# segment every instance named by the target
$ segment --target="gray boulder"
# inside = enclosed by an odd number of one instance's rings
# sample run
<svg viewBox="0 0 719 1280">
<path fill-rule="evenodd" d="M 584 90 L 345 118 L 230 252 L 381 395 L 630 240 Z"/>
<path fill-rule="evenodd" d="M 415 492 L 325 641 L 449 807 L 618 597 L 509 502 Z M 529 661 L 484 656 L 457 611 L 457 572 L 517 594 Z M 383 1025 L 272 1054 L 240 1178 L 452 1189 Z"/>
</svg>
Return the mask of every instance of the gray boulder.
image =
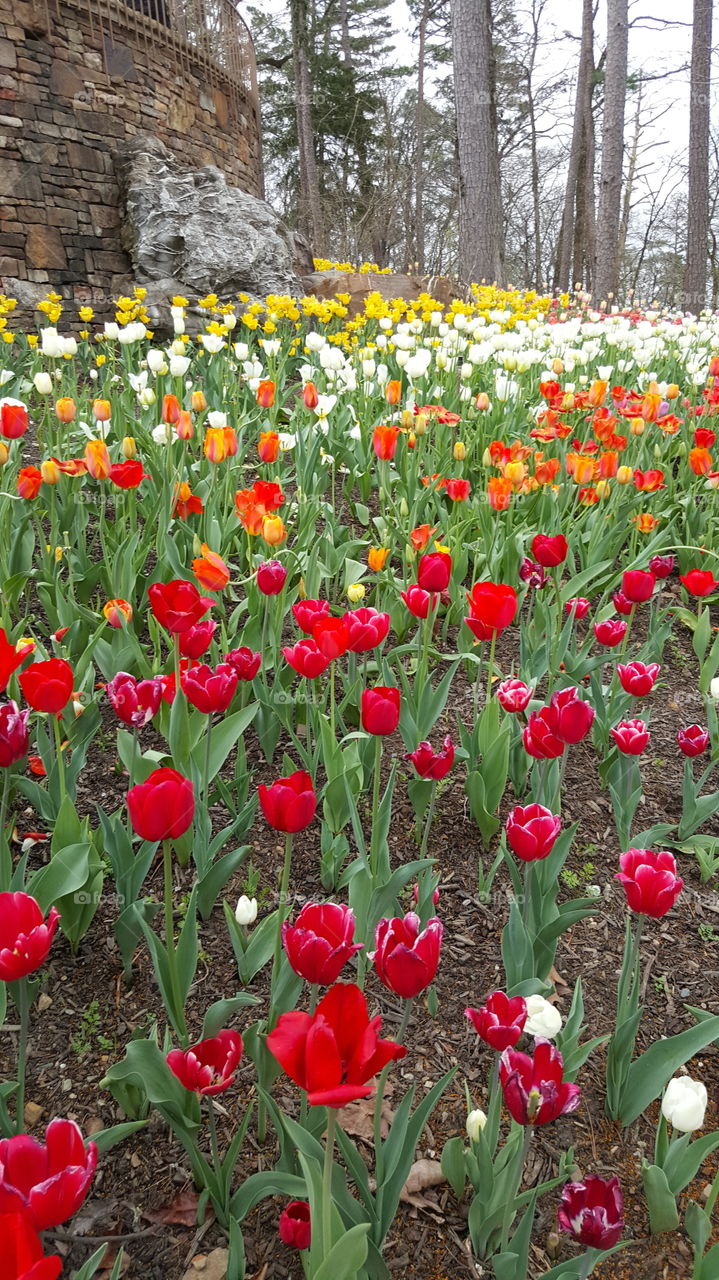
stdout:
<svg viewBox="0 0 719 1280">
<path fill-rule="evenodd" d="M 162 293 L 174 281 L 174 292 L 201 295 L 214 291 L 223 298 L 243 291 L 261 299 L 271 293 L 302 294 L 302 283 L 294 269 L 296 248 L 293 235 L 267 203 L 228 184 L 223 173 L 212 165 L 193 170 L 182 167 L 162 141 L 150 135 L 138 135 L 120 144 L 115 160 L 123 210 L 122 242 L 131 259 L 136 284 L 162 283 Z"/>
</svg>

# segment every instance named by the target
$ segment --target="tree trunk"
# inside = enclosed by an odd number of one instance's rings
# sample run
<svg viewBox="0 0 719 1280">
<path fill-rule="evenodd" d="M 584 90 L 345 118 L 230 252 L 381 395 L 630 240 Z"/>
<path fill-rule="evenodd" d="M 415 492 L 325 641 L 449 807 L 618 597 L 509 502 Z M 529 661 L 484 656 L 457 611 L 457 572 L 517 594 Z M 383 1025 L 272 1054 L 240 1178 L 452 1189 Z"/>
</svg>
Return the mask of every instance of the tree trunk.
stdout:
<svg viewBox="0 0 719 1280">
<path fill-rule="evenodd" d="M 617 293 L 620 266 L 618 257 L 624 147 L 625 107 L 627 84 L 628 40 L 628 0 L 608 0 L 607 23 L 607 42 L 604 107 L 602 130 L 602 155 L 596 252 L 593 289 L 596 304 Z"/>
<path fill-rule="evenodd" d="M 424 148 L 425 126 L 425 96 L 424 89 L 427 27 L 429 16 L 429 0 L 424 0 L 419 25 L 419 39 L 417 85 L 416 130 L 415 193 L 415 242 L 417 269 L 420 274 L 424 271 L 425 245 L 424 216 Z"/>
<path fill-rule="evenodd" d="M 706 294 L 709 227 L 709 149 L 712 17 L 712 0 L 694 0 L 690 93 L 687 250 L 682 306 L 697 314 L 705 304 Z"/>
<path fill-rule="evenodd" d="M 626 246 L 631 210 L 631 203 L 637 169 L 641 128 L 641 111 L 643 92 L 643 80 L 640 72 L 638 84 L 638 92 L 633 134 L 628 165 L 627 175 L 622 202 L 622 208 L 619 231 L 617 253 L 620 275 L 620 280 Z"/>
<path fill-rule="evenodd" d="M 300 228 L 308 239 L 315 254 L 321 255 L 324 247 L 324 232 L 317 164 L 314 145 L 314 132 L 312 110 L 313 90 L 309 57 L 309 41 L 306 0 L 291 0 L 291 24 L 296 97 L 296 115 L 299 163 L 299 201 L 298 220 Z"/>
<path fill-rule="evenodd" d="M 574 244 L 575 209 L 579 209 L 577 198 L 578 183 L 585 144 L 585 110 L 588 85 L 591 89 L 593 66 L 593 0 L 583 0 L 582 32 L 575 101 L 573 128 L 566 185 L 555 281 L 555 287 L 564 292 L 570 287 L 570 274 Z"/>
<path fill-rule="evenodd" d="M 496 281 L 502 278 L 502 199 L 498 151 L 494 57 L 492 43 L 492 23 L 491 0 L 451 0 L 452 33 L 459 173 L 459 273 L 466 282 Z"/>
</svg>

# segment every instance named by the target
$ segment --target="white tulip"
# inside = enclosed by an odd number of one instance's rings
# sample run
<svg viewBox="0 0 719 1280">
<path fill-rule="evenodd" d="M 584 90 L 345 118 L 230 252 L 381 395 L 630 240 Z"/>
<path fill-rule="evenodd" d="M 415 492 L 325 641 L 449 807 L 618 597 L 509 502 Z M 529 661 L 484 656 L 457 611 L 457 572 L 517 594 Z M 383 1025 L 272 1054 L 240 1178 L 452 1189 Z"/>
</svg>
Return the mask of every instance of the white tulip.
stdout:
<svg viewBox="0 0 719 1280">
<path fill-rule="evenodd" d="M 165 423 L 159 423 L 152 431 L 152 437 L 155 443 L 162 445 L 169 445 L 175 437 L 172 425 Z"/>
<path fill-rule="evenodd" d="M 484 1111 L 478 1108 L 473 1110 L 467 1115 L 466 1124 L 466 1131 L 471 1141 L 476 1142 L 479 1140 L 479 1136 L 487 1122 L 487 1117 Z"/>
<path fill-rule="evenodd" d="M 172 377 L 184 377 L 190 365 L 190 359 L 185 356 L 174 355 L 170 358 L 169 365 L 169 370 Z"/>
<path fill-rule="evenodd" d="M 670 1080 L 663 1097 L 661 1107 L 662 1114 L 673 1127 L 681 1132 L 690 1133 L 702 1127 L 708 1100 L 706 1087 L 702 1082 L 693 1080 L 688 1076 L 678 1076 Z"/>
<path fill-rule="evenodd" d="M 212 334 L 200 334 L 200 340 L 205 350 L 210 354 L 216 354 L 226 346 L 224 340 L 220 335 Z"/>
<path fill-rule="evenodd" d="M 119 333 L 119 325 L 115 322 L 105 322 L 104 327 L 104 334 L 106 338 L 113 340 L 117 340 Z"/>
<path fill-rule="evenodd" d="M 49 373 L 45 371 L 39 371 L 34 376 L 33 381 L 36 391 L 42 395 L 47 395 L 51 393 L 53 388 L 53 384 L 52 379 Z"/>
<path fill-rule="evenodd" d="M 526 997 L 527 1019 L 524 1029 L 527 1034 L 552 1040 L 562 1028 L 562 1018 L 557 1008 L 540 995 L 536 994 Z"/>
<path fill-rule="evenodd" d="M 719 677 L 715 677 L 710 684 L 710 695 L 715 701 L 719 702 Z"/>
<path fill-rule="evenodd" d="M 223 429 L 227 424 L 227 418 L 224 411 L 213 410 L 208 414 L 207 423 L 209 427 L 217 429 Z"/>
<path fill-rule="evenodd" d="M 143 407 L 148 408 L 155 404 L 156 398 L 156 393 L 152 388 L 148 387 L 141 390 L 138 395 L 138 400 Z"/>
<path fill-rule="evenodd" d="M 41 335 L 41 347 L 42 353 L 53 358 L 61 355 L 64 348 L 64 341 L 58 333 L 56 328 L 49 326 L 42 330 Z"/>
<path fill-rule="evenodd" d="M 248 343 L 236 342 L 233 347 L 236 358 L 241 361 L 244 361 L 248 359 L 250 349 Z"/>
<path fill-rule="evenodd" d="M 257 898 L 249 898 L 243 894 L 239 899 L 235 913 L 236 922 L 241 926 L 248 926 L 254 923 L 257 917 L 258 911 Z"/>
<path fill-rule="evenodd" d="M 147 363 L 150 370 L 156 374 L 166 371 L 166 363 L 165 352 L 160 349 L 154 348 L 149 348 L 146 355 Z"/>
<path fill-rule="evenodd" d="M 305 346 L 310 351 L 319 351 L 325 346 L 327 341 L 325 336 L 315 331 L 309 331 L 305 338 Z"/>
</svg>

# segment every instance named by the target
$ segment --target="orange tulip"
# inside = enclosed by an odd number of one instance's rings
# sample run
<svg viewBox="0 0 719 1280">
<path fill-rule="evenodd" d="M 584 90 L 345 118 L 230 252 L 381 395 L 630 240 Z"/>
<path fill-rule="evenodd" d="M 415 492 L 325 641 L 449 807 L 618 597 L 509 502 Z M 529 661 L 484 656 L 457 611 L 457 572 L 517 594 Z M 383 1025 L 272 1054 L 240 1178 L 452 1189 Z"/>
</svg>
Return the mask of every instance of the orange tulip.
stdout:
<svg viewBox="0 0 719 1280">
<path fill-rule="evenodd" d="M 644 421 L 656 421 L 658 409 L 662 401 L 662 396 L 658 393 L 647 393 L 643 399 L 641 409 L 641 416 Z"/>
<path fill-rule="evenodd" d="M 179 420 L 181 408 L 178 398 L 173 394 L 166 394 L 163 396 L 162 409 L 162 421 L 168 424 L 176 424 Z"/>
<path fill-rule="evenodd" d="M 552 484 L 556 478 L 561 468 L 561 461 L 557 458 L 551 458 L 547 459 L 538 459 L 535 466 L 535 479 L 539 485 Z"/>
<path fill-rule="evenodd" d="M 410 536 L 411 546 L 418 551 L 423 550 L 427 545 L 430 539 L 436 531 L 436 528 L 428 524 L 422 524 L 411 531 Z"/>
<path fill-rule="evenodd" d="M 224 428 L 207 428 L 205 434 L 203 448 L 204 454 L 208 461 L 214 464 L 222 463 L 227 455 L 224 432 Z"/>
<path fill-rule="evenodd" d="M 392 406 L 396 405 L 400 402 L 401 396 L 402 385 L 400 380 L 390 380 L 387 385 L 385 395 L 388 404 Z"/>
<path fill-rule="evenodd" d="M 599 454 L 599 474 L 602 479 L 612 478 L 616 476 L 618 468 L 618 452 L 609 450 Z"/>
<path fill-rule="evenodd" d="M 28 466 L 23 468 L 18 472 L 17 481 L 17 487 L 18 495 L 24 499 L 34 499 L 38 495 L 43 481 L 41 471 L 37 468 L 33 466 Z"/>
<path fill-rule="evenodd" d="M 513 488 L 512 482 L 504 477 L 491 477 L 488 482 L 488 497 L 490 505 L 494 510 L 499 511 L 508 509 L 510 504 Z"/>
<path fill-rule="evenodd" d="M 185 520 L 189 514 L 201 514 L 204 509 L 203 503 L 200 497 L 192 494 L 190 486 L 188 482 L 182 482 L 177 488 L 173 512 L 173 516 Z"/>
<path fill-rule="evenodd" d="M 479 392 L 476 398 L 476 406 L 479 411 L 487 411 L 490 406 L 490 401 L 488 393 L 484 392 Z"/>
<path fill-rule="evenodd" d="M 192 410 L 196 413 L 200 413 L 206 410 L 207 406 L 207 401 L 203 391 L 202 390 L 198 390 L 191 393 L 190 401 Z"/>
<path fill-rule="evenodd" d="M 313 409 L 317 406 L 319 398 L 317 387 L 311 380 L 304 385 L 302 395 L 304 404 L 307 409 Z"/>
<path fill-rule="evenodd" d="M 263 408 L 269 408 L 274 405 L 275 397 L 275 384 L 273 380 L 266 379 L 261 381 L 258 386 L 256 395 L 257 403 Z"/>
<path fill-rule="evenodd" d="M 187 410 L 181 410 L 176 423 L 176 432 L 179 439 L 184 440 L 192 439 L 194 435 L 194 426 L 190 412 Z"/>
<path fill-rule="evenodd" d="M 592 487 L 581 488 L 579 495 L 579 500 L 582 505 L 589 506 L 593 505 L 599 501 L 599 494 L 596 488 Z"/>
<path fill-rule="evenodd" d="M 587 395 L 587 403 L 594 407 L 602 405 L 606 396 L 608 388 L 608 381 L 597 379 L 592 384 Z"/>
<path fill-rule="evenodd" d="M 660 521 L 650 513 L 642 513 L 632 517 L 639 533 L 652 533 Z"/>
<path fill-rule="evenodd" d="M 121 599 L 112 599 L 105 604 L 102 611 L 105 618 L 111 626 L 118 629 L 123 626 L 123 618 L 127 624 L 132 620 L 133 614 L 133 610 L 131 605 L 127 600 Z"/>
<path fill-rule="evenodd" d="M 192 569 L 200 585 L 207 590 L 216 591 L 222 590 L 229 583 L 230 573 L 228 567 L 219 555 L 211 550 L 207 543 L 202 543 L 202 555 L 192 561 Z"/>
<path fill-rule="evenodd" d="M 0 467 L 6 465 L 9 459 L 9 450 L 7 446 L 4 441 L 0 441 Z"/>
<path fill-rule="evenodd" d="M 504 468 L 504 476 L 505 480 L 509 481 L 515 490 L 520 489 L 527 474 L 527 467 L 522 461 L 510 461 Z"/>
<path fill-rule="evenodd" d="M 692 471 L 697 475 L 709 475 L 713 468 L 713 460 L 709 449 L 702 447 L 697 447 L 690 450 L 688 456 L 689 465 Z"/>
<path fill-rule="evenodd" d="M 67 424 L 73 421 L 76 415 L 77 410 L 73 399 L 69 397 L 62 397 L 56 402 L 55 409 L 56 415 L 59 421 Z"/>
<path fill-rule="evenodd" d="M 278 546 L 285 540 L 287 533 L 285 526 L 282 520 L 279 516 L 265 516 L 262 522 L 261 530 L 261 534 L 265 542 L 271 546 Z"/>
<path fill-rule="evenodd" d="M 662 470 L 656 469 L 651 469 L 644 472 L 636 468 L 633 473 L 633 479 L 635 488 L 641 492 L 654 492 L 664 488 L 664 474 Z"/>
<path fill-rule="evenodd" d="M 383 547 L 372 547 L 368 550 L 367 557 L 368 568 L 373 572 L 379 572 L 383 569 L 390 554 L 390 549 Z"/>
<path fill-rule="evenodd" d="M 108 400 L 98 399 L 93 402 L 93 415 L 97 421 L 109 421 L 111 414 L 111 405 Z"/>
<path fill-rule="evenodd" d="M 594 479 L 597 466 L 595 459 L 584 455 L 576 455 L 574 462 L 574 468 L 572 473 L 574 481 L 579 485 L 590 483 Z"/>
<path fill-rule="evenodd" d="M 279 434 L 273 431 L 267 431 L 260 434 L 258 445 L 258 453 L 261 461 L 270 464 L 276 462 L 279 454 Z"/>
<path fill-rule="evenodd" d="M 400 428 L 396 426 L 386 425 L 378 425 L 374 430 L 372 440 L 374 450 L 377 457 L 383 461 L 388 461 L 393 459 L 395 455 Z"/>
<path fill-rule="evenodd" d="M 106 444 L 100 440 L 91 440 L 86 444 L 84 459 L 88 473 L 98 481 L 109 477 L 111 462 L 110 457 Z"/>
</svg>

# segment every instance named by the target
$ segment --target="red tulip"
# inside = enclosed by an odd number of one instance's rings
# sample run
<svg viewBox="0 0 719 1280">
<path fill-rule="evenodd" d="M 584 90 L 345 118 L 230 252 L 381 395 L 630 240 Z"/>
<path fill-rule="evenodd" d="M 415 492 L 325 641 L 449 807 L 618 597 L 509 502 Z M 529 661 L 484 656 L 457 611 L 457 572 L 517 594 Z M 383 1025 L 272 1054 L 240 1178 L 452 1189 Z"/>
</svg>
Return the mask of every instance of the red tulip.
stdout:
<svg viewBox="0 0 719 1280">
<path fill-rule="evenodd" d="M 0 1141 L 0 1214 L 23 1210 L 28 1213 L 38 1231 L 58 1227 L 77 1212 L 85 1199 L 97 1165 L 98 1150 L 95 1143 L 89 1142 L 86 1149 L 80 1129 L 73 1121 L 55 1119 L 47 1126 L 44 1145 L 25 1134 Z"/>
<path fill-rule="evenodd" d="M 22 892 L 2 892 L 0 896 L 0 980 L 7 982 L 15 981 L 38 970 L 45 962 L 50 949 L 60 916 L 56 907 L 51 907 L 46 920 L 38 903 L 33 897 Z"/>
<path fill-rule="evenodd" d="M 275 397 L 275 382 L 269 379 L 265 379 L 260 381 L 257 389 L 256 396 L 257 403 L 263 408 L 269 408 L 274 405 Z"/>
<path fill-rule="evenodd" d="M 489 640 L 508 626 L 514 620 L 517 610 L 517 596 L 514 588 L 505 584 L 484 581 L 477 583 L 467 595 L 471 616 L 464 620 L 479 641 Z"/>
<path fill-rule="evenodd" d="M 161 703 L 163 690 L 161 680 L 156 678 L 138 681 L 131 674 L 120 672 L 105 685 L 105 691 L 117 716 L 125 724 L 139 729 L 149 722 L 157 712 Z"/>
<path fill-rule="evenodd" d="M 267 1047 L 293 1081 L 306 1091 L 309 1105 L 341 1108 L 351 1101 L 371 1096 L 374 1087 L 369 1084 L 388 1062 L 403 1058 L 407 1054 L 404 1046 L 379 1038 L 381 1017 L 369 1020 L 365 997 L 356 985 L 336 983 L 319 1003 L 314 1015 L 298 1011 L 281 1014 L 275 1029 L 267 1037 Z"/>
<path fill-rule="evenodd" d="M 241 1036 L 236 1031 L 223 1029 L 214 1036 L 190 1046 L 187 1050 L 176 1049 L 167 1054 L 167 1065 L 185 1089 L 201 1096 L 214 1096 L 230 1088 L 234 1083 L 236 1070 L 242 1056 L 243 1044 Z"/>
<path fill-rule="evenodd" d="M 550 568 L 557 567 L 565 561 L 568 551 L 567 539 L 562 535 L 552 535 L 538 534 L 532 539 L 531 550 L 535 560 L 544 568 Z"/>
<path fill-rule="evenodd" d="M 636 697 L 646 696 L 653 688 L 661 668 L 657 663 L 646 665 L 638 660 L 629 664 L 617 664 L 617 671 L 621 685 L 624 691 Z"/>
<path fill-rule="evenodd" d="M 319 400 L 319 394 L 316 386 L 312 381 L 305 383 L 303 390 L 303 401 L 307 409 L 313 409 L 317 407 Z"/>
<path fill-rule="evenodd" d="M 540 564 L 533 561 L 529 558 L 525 557 L 520 564 L 519 573 L 520 580 L 526 582 L 531 589 L 536 590 L 542 589 L 547 585 L 549 578 L 547 572 Z"/>
<path fill-rule="evenodd" d="M 6 399 L 0 402 L 0 434 L 7 439 L 13 439 L 21 437 L 28 429 L 29 421 L 27 408 L 22 402 Z"/>
<path fill-rule="evenodd" d="M 653 595 L 655 584 L 655 578 L 653 573 L 643 570 L 628 570 L 623 573 L 621 589 L 625 597 L 634 604 L 646 602 Z"/>
<path fill-rule="evenodd" d="M 382 644 L 388 633 L 390 625 L 390 615 L 376 610 L 370 607 L 361 607 L 355 610 L 347 611 L 343 616 L 343 620 L 347 629 L 349 640 L 348 648 L 350 652 L 357 653 L 368 652 Z"/>
<path fill-rule="evenodd" d="M 631 615 L 636 605 L 620 590 L 613 592 L 613 602 L 616 610 L 620 615 L 627 616 Z"/>
<path fill-rule="evenodd" d="M 238 675 L 228 663 L 220 663 L 214 668 L 204 664 L 193 667 L 181 679 L 181 687 L 189 702 L 199 710 L 208 715 L 227 711 L 234 697 L 238 681 Z"/>
<path fill-rule="evenodd" d="M 657 852 L 641 849 L 631 849 L 620 856 L 620 871 L 613 877 L 623 884 L 629 908 L 636 913 L 660 919 L 673 907 L 683 887 L 684 881 L 676 876 L 676 862 L 674 856 L 666 851 Z"/>
<path fill-rule="evenodd" d="M 296 1200 L 288 1203 L 280 1216 L 278 1229 L 281 1240 L 288 1246 L 301 1250 L 310 1248 L 311 1230 L 310 1207 L 309 1202 Z"/>
<path fill-rule="evenodd" d="M 399 426 L 385 425 L 379 425 L 373 430 L 372 443 L 375 454 L 381 461 L 389 461 L 394 459 L 396 451 L 400 430 Z"/>
<path fill-rule="evenodd" d="M 556 721 L 553 733 L 567 745 L 574 745 L 583 740 L 589 731 L 595 718 L 594 708 L 588 703 L 577 696 L 577 686 L 557 691 L 552 695 L 550 706 L 556 713 Z"/>
<path fill-rule="evenodd" d="M 181 407 L 177 396 L 173 394 L 165 394 L 163 398 L 161 415 L 163 423 L 170 424 L 174 424 L 178 422 L 181 414 Z"/>
<path fill-rule="evenodd" d="M 292 607 L 292 612 L 297 624 L 305 634 L 312 635 L 314 626 L 321 618 L 326 617 L 329 613 L 330 606 L 328 601 L 317 599 L 298 600 Z"/>
<path fill-rule="evenodd" d="M 336 660 L 346 652 L 349 645 L 349 632 L 342 618 L 328 617 L 323 617 L 316 622 L 312 632 L 312 636 L 320 652 L 330 661 Z"/>
<path fill-rule="evenodd" d="M 19 649 L 9 641 L 3 628 L 0 626 L 0 693 L 4 692 L 12 675 L 21 665 L 24 660 L 35 649 L 33 644 L 24 645 Z"/>
<path fill-rule="evenodd" d="M 186 580 L 174 579 L 167 583 L 156 583 L 151 585 L 148 591 L 148 597 L 152 611 L 158 622 L 173 634 L 180 634 L 189 630 L 196 624 L 215 602 L 201 595 L 194 584 Z"/>
<path fill-rule="evenodd" d="M 203 619 L 188 630 L 179 634 L 178 641 L 179 652 L 182 656 L 197 660 L 204 655 L 210 647 L 217 625 L 216 621 L 209 619 Z"/>
<path fill-rule="evenodd" d="M 257 583 L 260 590 L 264 595 L 268 596 L 280 594 L 284 586 L 287 576 L 287 569 L 278 560 L 270 560 L 259 566 L 257 573 Z"/>
<path fill-rule="evenodd" d="M 174 670 L 168 673 L 162 673 L 157 677 L 162 685 L 162 700 L 168 705 L 172 705 L 176 694 L 176 679 Z M 181 658 L 179 663 L 180 671 L 180 682 L 188 671 L 199 665 L 195 660 L 187 658 Z"/>
<path fill-rule="evenodd" d="M 585 617 L 590 607 L 590 603 L 588 599 L 580 597 L 574 597 L 565 602 L 565 611 L 574 615 L 575 619 L 580 620 Z"/>
<path fill-rule="evenodd" d="M 707 596 L 715 592 L 719 587 L 719 580 L 715 579 L 711 570 L 704 570 L 694 569 L 679 577 L 681 582 L 689 593 L 700 598 Z"/>
<path fill-rule="evenodd" d="M 153 842 L 169 839 L 176 840 L 192 825 L 195 806 L 193 782 L 172 768 L 165 767 L 153 771 L 145 782 L 132 787 L 127 794 L 126 801 L 133 829 L 142 839 Z"/>
<path fill-rule="evenodd" d="M 48 660 L 34 663 L 18 676 L 26 700 L 34 710 L 56 714 L 61 712 L 67 704 L 73 691 L 74 674 L 71 666 L 64 659 L 54 658 Z"/>
<path fill-rule="evenodd" d="M 379 736 L 388 736 L 396 730 L 399 723 L 400 713 L 400 691 L 397 687 L 376 686 L 362 691 L 361 706 L 361 724 L 365 732 Z"/>
<path fill-rule="evenodd" d="M 128 490 L 137 488 L 145 477 L 141 461 L 128 460 L 122 463 L 111 465 L 109 469 L 109 478 L 119 489 Z"/>
<path fill-rule="evenodd" d="M 523 743 L 526 751 L 535 758 L 542 759 L 557 758 L 562 755 L 565 749 L 565 742 L 557 736 L 556 729 L 558 716 L 555 708 L 550 705 L 543 707 L 537 711 L 530 713 L 527 724 L 523 731 Z"/>
<path fill-rule="evenodd" d="M 515 714 L 522 712 L 526 709 L 534 693 L 534 689 L 523 681 L 517 678 L 510 677 L 501 682 L 496 691 L 497 698 L 502 708 L 508 713 Z"/>
<path fill-rule="evenodd" d="M 405 590 L 400 593 L 401 597 L 410 613 L 415 617 L 419 619 L 426 619 L 430 611 L 430 607 L 433 607 L 433 598 L 431 594 L 418 585 L 411 585 Z"/>
<path fill-rule="evenodd" d="M 654 574 L 655 578 L 662 580 L 668 578 L 673 572 L 676 566 L 676 558 L 672 555 L 655 555 L 649 559 L 649 570 Z"/>
<path fill-rule="evenodd" d="M 62 1269 L 62 1260 L 58 1255 L 44 1256 L 41 1241 L 30 1216 L 25 1210 L 0 1213 L 0 1256 L 3 1262 L 3 1272 L 4 1280 L 56 1280 Z"/>
<path fill-rule="evenodd" d="M 427 988 L 434 980 L 439 963 L 443 932 L 443 925 L 437 917 L 429 920 L 424 930 L 420 930 L 420 918 L 413 912 L 408 912 L 404 918 L 381 919 L 375 929 L 375 950 L 367 957 L 373 962 L 378 976 L 385 987 L 404 999 L 411 999 Z"/>
<path fill-rule="evenodd" d="M 525 997 L 519 996 L 510 998 L 503 991 L 496 991 L 486 999 L 481 1009 L 467 1008 L 464 1013 L 470 1020 L 481 1039 L 495 1050 L 501 1052 L 516 1045 L 523 1031 L 527 1018 L 527 1009 Z"/>
<path fill-rule="evenodd" d="M 447 776 L 454 764 L 455 750 L 451 738 L 448 734 L 444 740 L 443 749 L 435 752 L 428 741 L 421 742 L 414 752 L 406 754 L 405 758 L 412 761 L 418 776 L 423 779 L 438 781 Z"/>
<path fill-rule="evenodd" d="M 240 681 L 251 681 L 259 671 L 261 664 L 261 654 L 245 646 L 241 646 L 225 655 L 225 661 L 236 673 Z"/>
<path fill-rule="evenodd" d="M 513 851 L 522 861 L 529 862 L 546 858 L 550 854 L 561 829 L 561 819 L 542 805 L 534 803 L 525 807 L 515 806 L 508 816 L 505 826 L 508 842 Z"/>
<path fill-rule="evenodd" d="M 284 778 L 280 778 L 270 786 L 262 784 L 258 786 L 258 794 L 263 814 L 267 822 L 272 828 L 288 833 L 296 833 L 306 828 L 314 819 L 316 808 L 316 798 L 311 777 L 307 772 L 299 770 Z"/>
<path fill-rule="evenodd" d="M 29 746 L 28 726 L 29 714 L 27 710 L 20 711 L 16 703 L 12 700 L 0 705 L 0 767 L 7 768 L 18 762 L 27 754 Z"/>
<path fill-rule="evenodd" d="M 350 908 L 335 903 L 317 904 L 310 903 L 303 907 L 294 923 L 285 922 L 282 927 L 282 940 L 292 969 L 309 983 L 317 985 L 330 985 L 336 981 L 343 967 L 352 956 L 361 949 L 363 944 L 353 942 L 355 923 L 354 914 Z"/>
<path fill-rule="evenodd" d="M 16 485 L 19 497 L 26 500 L 32 500 L 38 496 L 43 482 L 42 472 L 37 467 L 31 466 L 25 466 L 19 470 L 16 480 Z"/>
<path fill-rule="evenodd" d="M 642 719 L 622 720 L 618 725 L 610 729 L 611 735 L 620 752 L 631 755 L 638 755 L 642 753 L 648 744 L 650 736 L 646 723 Z"/>
<path fill-rule="evenodd" d="M 583 1181 L 566 1184 L 562 1191 L 560 1207 L 558 1211 L 558 1223 L 560 1232 L 572 1235 L 577 1242 L 588 1248 L 603 1250 L 611 1249 L 619 1240 L 624 1230 L 623 1201 L 619 1180 L 616 1176 L 607 1181 L 597 1175 L 588 1175 Z"/>
<path fill-rule="evenodd" d="M 537 1038 L 533 1057 L 509 1048 L 504 1051 L 500 1061 L 499 1076 L 506 1106 L 514 1120 L 523 1125 L 542 1125 L 574 1111 L 578 1107 L 580 1099 L 579 1085 L 563 1081 L 563 1061 L 561 1053 L 547 1040 Z"/>
<path fill-rule="evenodd" d="M 420 558 L 418 566 L 418 584 L 422 589 L 431 593 L 440 593 L 446 590 L 450 581 L 452 570 L 452 556 L 447 552 L 438 552 L 428 553 Z"/>
<path fill-rule="evenodd" d="M 710 736 L 708 731 L 696 724 L 680 729 L 677 735 L 677 742 L 681 752 L 688 757 L 695 757 L 705 752 L 710 744 Z"/>
<path fill-rule="evenodd" d="M 608 619 L 594 624 L 594 633 L 596 638 L 599 643 L 606 647 L 615 647 L 620 644 L 626 634 L 627 624 L 618 619 Z"/>
<path fill-rule="evenodd" d="M 286 661 L 299 674 L 308 679 L 315 679 L 325 671 L 329 665 L 330 659 L 321 652 L 315 640 L 310 638 L 299 640 L 293 647 L 285 647 L 282 651 Z"/>
</svg>

